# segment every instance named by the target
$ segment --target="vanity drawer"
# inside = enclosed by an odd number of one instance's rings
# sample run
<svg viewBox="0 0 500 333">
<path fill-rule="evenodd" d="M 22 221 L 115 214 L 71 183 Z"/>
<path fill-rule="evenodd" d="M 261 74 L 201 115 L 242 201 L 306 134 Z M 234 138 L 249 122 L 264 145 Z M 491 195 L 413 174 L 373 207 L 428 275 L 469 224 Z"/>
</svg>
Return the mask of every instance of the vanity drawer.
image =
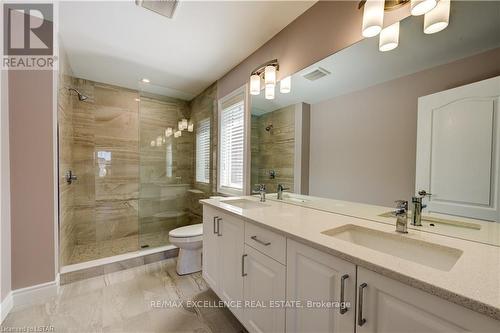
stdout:
<svg viewBox="0 0 500 333">
<path fill-rule="evenodd" d="M 250 246 L 267 255 L 281 263 L 286 265 L 286 237 L 280 234 L 267 229 L 245 221 L 245 243 Z"/>
</svg>

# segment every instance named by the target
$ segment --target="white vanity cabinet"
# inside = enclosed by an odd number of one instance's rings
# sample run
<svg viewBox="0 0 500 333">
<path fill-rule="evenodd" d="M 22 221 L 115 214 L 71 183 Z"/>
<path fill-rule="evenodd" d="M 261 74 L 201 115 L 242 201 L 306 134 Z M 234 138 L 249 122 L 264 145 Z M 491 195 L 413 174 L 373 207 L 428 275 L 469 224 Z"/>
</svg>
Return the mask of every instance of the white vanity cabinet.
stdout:
<svg viewBox="0 0 500 333">
<path fill-rule="evenodd" d="M 244 222 L 238 219 L 214 209 L 204 206 L 203 211 L 203 271 L 202 275 L 206 281 L 222 300 L 231 304 L 243 300 L 243 277 L 241 271 L 242 259 L 244 248 Z M 231 309 L 238 318 L 241 318 L 242 307 L 232 307 Z"/>
<path fill-rule="evenodd" d="M 287 239 L 287 301 L 300 301 L 303 307 L 289 307 L 286 311 L 287 332 L 354 332 L 356 272 L 355 265 L 292 240 Z M 334 303 L 343 300 L 350 303 L 350 307 L 342 310 L 337 307 L 328 307 Z M 308 300 L 316 302 L 313 306 L 307 304 Z"/>
<path fill-rule="evenodd" d="M 358 286 L 356 328 L 356 333 L 415 332 L 425 332 L 429 333 L 438 332 L 500 332 L 500 322 L 475 312 L 422 291 L 358 266 L 357 273 L 357 282 Z"/>
</svg>

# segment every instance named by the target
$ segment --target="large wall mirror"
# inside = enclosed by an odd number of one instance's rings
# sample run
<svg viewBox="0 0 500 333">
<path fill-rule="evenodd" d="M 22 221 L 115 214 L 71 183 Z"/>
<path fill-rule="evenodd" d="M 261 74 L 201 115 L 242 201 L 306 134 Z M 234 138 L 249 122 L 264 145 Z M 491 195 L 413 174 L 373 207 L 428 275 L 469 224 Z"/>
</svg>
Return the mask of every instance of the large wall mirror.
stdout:
<svg viewBox="0 0 500 333">
<path fill-rule="evenodd" d="M 263 93 L 252 97 L 251 147 L 252 151 L 252 184 L 267 184 L 268 198 L 275 201 L 278 184 L 287 189 L 282 199 L 291 203 L 386 223 L 396 223 L 391 213 L 395 200 L 407 200 L 412 211 L 412 197 L 421 198 L 424 208 L 422 212 L 422 226 L 409 226 L 415 229 L 467 239 L 500 246 L 500 135 L 499 131 L 500 59 L 500 2 L 470 2 L 452 1 L 449 26 L 441 32 L 429 35 L 423 32 L 423 17 L 409 17 L 400 22 L 399 46 L 392 51 L 380 52 L 378 38 L 367 38 L 292 75 L 291 92 L 283 95 L 277 88 L 275 99 L 267 100 Z"/>
</svg>

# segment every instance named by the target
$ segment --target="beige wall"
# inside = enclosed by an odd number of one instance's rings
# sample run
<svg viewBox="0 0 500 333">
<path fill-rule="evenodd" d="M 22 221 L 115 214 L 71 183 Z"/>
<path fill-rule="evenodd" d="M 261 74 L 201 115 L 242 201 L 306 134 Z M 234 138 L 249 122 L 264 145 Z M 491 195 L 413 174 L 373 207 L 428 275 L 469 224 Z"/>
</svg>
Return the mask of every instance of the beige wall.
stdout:
<svg viewBox="0 0 500 333">
<path fill-rule="evenodd" d="M 222 97 L 246 83 L 252 70 L 261 64 L 276 58 L 280 64 L 278 79 L 292 74 L 332 54 L 361 40 L 362 10 L 357 9 L 358 1 L 319 1 L 257 50 L 218 81 L 218 98 Z M 409 5 L 387 13 L 384 19 L 384 24 L 389 25 L 409 15 Z"/>
<path fill-rule="evenodd" d="M 417 115 L 417 98 L 444 90 L 500 75 L 500 48 L 384 83 L 359 91 L 312 105 L 311 119 L 310 191 L 310 195 L 389 206 L 397 199 L 409 199 L 414 192 Z"/>
<path fill-rule="evenodd" d="M 1 88 L 0 105 L 0 153 L 1 157 L 0 172 L 0 302 L 4 300 L 11 290 L 11 231 L 10 208 L 10 176 L 9 153 L 9 125 L 8 102 L 8 72 L 0 69 L 0 84 Z"/>
<path fill-rule="evenodd" d="M 53 97 L 52 93 L 53 75 L 52 71 L 37 71 L 20 70 L 9 72 L 10 151 L 11 191 L 12 247 L 12 288 L 16 289 L 51 281 L 55 280 L 54 235 L 54 185 L 53 162 L 54 155 L 53 146 Z"/>
</svg>

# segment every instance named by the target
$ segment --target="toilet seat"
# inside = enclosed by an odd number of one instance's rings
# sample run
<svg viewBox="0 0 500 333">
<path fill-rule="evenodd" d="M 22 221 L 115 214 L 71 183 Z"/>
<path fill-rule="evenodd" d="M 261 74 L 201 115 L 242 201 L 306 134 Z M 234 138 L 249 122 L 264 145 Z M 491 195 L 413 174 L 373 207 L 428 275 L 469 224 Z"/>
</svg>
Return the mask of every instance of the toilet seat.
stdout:
<svg viewBox="0 0 500 333">
<path fill-rule="evenodd" d="M 200 240 L 201 239 L 203 232 L 203 224 L 199 223 L 199 224 L 190 225 L 174 229 L 169 232 L 169 236 L 173 238 L 195 238 L 200 237 Z"/>
</svg>

